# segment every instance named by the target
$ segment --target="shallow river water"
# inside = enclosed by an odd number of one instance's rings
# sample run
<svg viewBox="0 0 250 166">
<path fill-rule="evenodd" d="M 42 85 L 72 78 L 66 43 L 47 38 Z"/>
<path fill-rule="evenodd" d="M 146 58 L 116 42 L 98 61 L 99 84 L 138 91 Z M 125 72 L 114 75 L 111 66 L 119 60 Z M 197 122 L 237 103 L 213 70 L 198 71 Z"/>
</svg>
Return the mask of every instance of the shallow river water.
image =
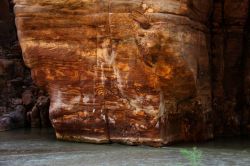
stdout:
<svg viewBox="0 0 250 166">
<path fill-rule="evenodd" d="M 193 144 L 185 145 L 178 145 L 167 147 L 157 148 L 142 146 L 129 146 L 116 144 L 94 145 L 96 144 L 77 143 L 58 141 L 55 138 L 53 130 L 39 130 L 37 129 L 27 130 L 21 129 L 23 130 L 16 130 L 5 132 L 0 132 L 0 166 L 70 166 L 138 166 L 186 166 L 190 165 L 191 159 L 186 159 L 186 156 L 180 153 L 183 149 L 188 150 L 192 150 L 194 146 Z M 226 139 L 228 140 L 219 140 L 195 145 L 201 153 L 200 165 L 231 166 L 239 165 L 246 166 L 250 166 L 250 140 L 236 139 L 232 140 Z"/>
</svg>

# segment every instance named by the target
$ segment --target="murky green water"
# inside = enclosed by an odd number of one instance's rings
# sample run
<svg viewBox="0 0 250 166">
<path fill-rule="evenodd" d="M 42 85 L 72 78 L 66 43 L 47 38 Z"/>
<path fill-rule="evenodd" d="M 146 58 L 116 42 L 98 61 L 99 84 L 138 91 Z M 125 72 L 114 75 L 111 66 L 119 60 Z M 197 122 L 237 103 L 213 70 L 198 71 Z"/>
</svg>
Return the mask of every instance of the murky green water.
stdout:
<svg viewBox="0 0 250 166">
<path fill-rule="evenodd" d="M 141 146 L 130 146 L 114 144 L 104 145 L 100 145 L 80 143 L 62 142 L 56 140 L 52 130 L 41 130 L 34 129 L 30 130 L 19 130 L 4 132 L 0 132 L 0 166 L 33 166 L 37 165 L 42 166 L 91 166 L 99 165 L 104 166 L 169 166 L 189 165 L 189 161 L 184 158 L 180 153 L 180 149 L 192 149 L 193 145 L 182 145 L 160 148 L 156 148 Z M 250 166 L 250 140 L 240 140 L 238 139 L 233 141 L 229 140 L 217 141 L 196 145 L 197 148 L 202 151 L 202 157 L 201 161 L 202 165 L 228 166 L 232 165 L 233 166 L 237 165 Z"/>
</svg>

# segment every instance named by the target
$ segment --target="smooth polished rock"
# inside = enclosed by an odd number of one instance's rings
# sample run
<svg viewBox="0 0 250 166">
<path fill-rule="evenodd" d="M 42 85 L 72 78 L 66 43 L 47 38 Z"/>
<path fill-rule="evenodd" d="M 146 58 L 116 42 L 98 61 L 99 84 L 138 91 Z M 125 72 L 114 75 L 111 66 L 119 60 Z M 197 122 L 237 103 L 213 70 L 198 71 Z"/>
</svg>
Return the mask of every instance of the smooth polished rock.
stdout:
<svg viewBox="0 0 250 166">
<path fill-rule="evenodd" d="M 46 89 L 49 93 L 51 101 L 50 110 L 50 117 L 58 139 L 99 143 L 112 142 L 118 142 L 130 144 L 145 144 L 157 146 L 179 141 L 202 140 L 213 138 L 211 119 L 211 103 L 208 48 L 207 39 L 208 30 L 206 25 L 211 5 L 211 1 L 188 0 L 184 1 L 174 0 L 130 0 L 87 0 L 83 1 L 75 0 L 15 0 L 16 25 L 25 63 L 32 71 L 32 76 L 37 85 Z"/>
</svg>

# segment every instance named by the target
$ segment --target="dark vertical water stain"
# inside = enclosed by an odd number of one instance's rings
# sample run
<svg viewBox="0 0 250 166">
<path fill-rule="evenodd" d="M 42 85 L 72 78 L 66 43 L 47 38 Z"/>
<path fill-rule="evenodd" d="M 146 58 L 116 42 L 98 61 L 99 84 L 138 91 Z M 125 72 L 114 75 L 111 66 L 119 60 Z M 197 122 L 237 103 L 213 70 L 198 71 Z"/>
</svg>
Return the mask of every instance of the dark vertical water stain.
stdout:
<svg viewBox="0 0 250 166">
<path fill-rule="evenodd" d="M 248 120 L 248 117 L 244 117 L 244 115 L 245 107 L 247 103 L 246 98 L 247 96 L 245 86 L 247 74 L 247 61 L 250 51 L 250 1 L 248 1 L 248 10 L 247 19 L 244 26 L 242 44 L 242 53 L 240 61 L 240 66 L 239 64 L 240 70 L 240 85 L 239 90 L 237 96 L 237 103 L 236 108 L 238 112 L 239 110 L 240 125 L 240 129 L 241 135 L 245 135 L 246 134 L 244 131 L 246 127 L 247 123 L 246 120 Z"/>
<path fill-rule="evenodd" d="M 214 0 L 212 1 L 212 5 L 211 10 L 209 14 L 208 26 L 209 30 L 209 34 L 207 36 L 208 39 L 207 42 L 209 46 L 208 52 L 209 58 L 209 63 L 210 69 L 209 67 L 210 74 L 210 78 L 211 94 L 211 102 L 212 112 L 212 116 L 215 117 L 214 104 L 213 105 L 214 93 L 213 94 L 214 85 L 213 80 L 214 76 L 214 72 L 213 68 L 214 70 L 213 57 L 214 59 L 213 50 L 213 45 L 214 35 L 213 30 L 214 32 L 214 27 L 213 23 L 214 19 L 215 3 Z M 214 124 L 214 123 L 215 122 L 211 123 Z M 216 118 L 211 118 L 214 119 Z M 214 134 L 214 131 L 213 132 Z"/>
</svg>

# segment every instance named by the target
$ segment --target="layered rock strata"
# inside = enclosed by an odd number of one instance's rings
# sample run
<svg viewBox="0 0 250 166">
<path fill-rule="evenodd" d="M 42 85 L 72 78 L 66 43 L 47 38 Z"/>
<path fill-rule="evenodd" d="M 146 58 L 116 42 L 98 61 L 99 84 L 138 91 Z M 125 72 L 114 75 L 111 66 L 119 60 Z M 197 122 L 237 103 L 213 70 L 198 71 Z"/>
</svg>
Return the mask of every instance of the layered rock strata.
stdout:
<svg viewBox="0 0 250 166">
<path fill-rule="evenodd" d="M 206 26 L 211 5 L 211 1 L 188 0 L 184 1 L 174 0 L 130 0 L 87 0 L 83 1 L 75 0 L 15 0 L 16 25 L 25 63 L 32 71 L 32 77 L 38 86 L 48 89 L 51 100 L 50 117 L 58 139 L 100 143 L 111 142 L 118 142 L 130 144 L 147 144 L 157 146 L 179 141 L 202 140 L 212 138 L 211 109 L 210 76 L 207 36 L 209 31 Z"/>
</svg>

